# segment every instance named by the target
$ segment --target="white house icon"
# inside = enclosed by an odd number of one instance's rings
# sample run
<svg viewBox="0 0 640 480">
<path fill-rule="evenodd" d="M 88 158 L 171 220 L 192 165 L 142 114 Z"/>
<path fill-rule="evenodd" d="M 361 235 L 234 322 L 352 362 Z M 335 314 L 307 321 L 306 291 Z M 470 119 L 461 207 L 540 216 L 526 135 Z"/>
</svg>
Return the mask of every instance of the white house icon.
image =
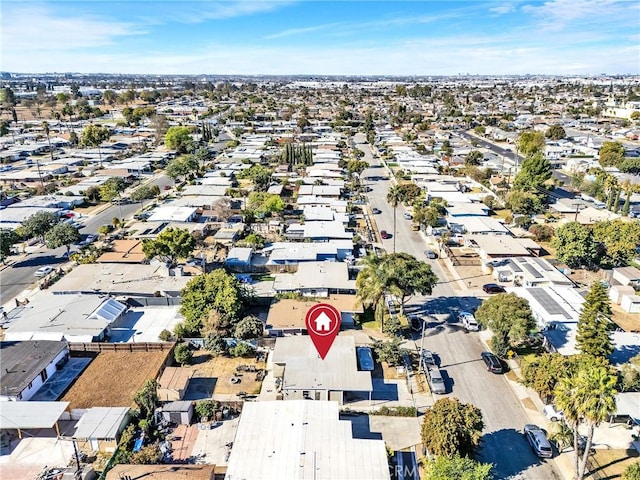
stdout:
<svg viewBox="0 0 640 480">
<path fill-rule="evenodd" d="M 325 331 L 327 332 L 331 330 L 331 324 L 332 320 L 323 312 L 314 319 L 316 325 L 315 330 L 318 332 Z"/>
</svg>

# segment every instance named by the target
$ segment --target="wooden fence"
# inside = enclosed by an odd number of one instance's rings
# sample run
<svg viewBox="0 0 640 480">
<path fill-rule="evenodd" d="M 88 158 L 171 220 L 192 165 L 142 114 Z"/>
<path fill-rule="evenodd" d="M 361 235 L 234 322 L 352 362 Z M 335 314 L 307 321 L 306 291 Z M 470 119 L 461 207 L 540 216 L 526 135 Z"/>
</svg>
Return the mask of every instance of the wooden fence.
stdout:
<svg viewBox="0 0 640 480">
<path fill-rule="evenodd" d="M 175 342 L 151 342 L 129 343 L 116 343 L 96 342 L 94 343 L 70 343 L 69 347 L 71 351 L 90 352 L 121 351 L 135 352 L 164 351 L 169 351 L 173 349 L 175 345 Z"/>
</svg>

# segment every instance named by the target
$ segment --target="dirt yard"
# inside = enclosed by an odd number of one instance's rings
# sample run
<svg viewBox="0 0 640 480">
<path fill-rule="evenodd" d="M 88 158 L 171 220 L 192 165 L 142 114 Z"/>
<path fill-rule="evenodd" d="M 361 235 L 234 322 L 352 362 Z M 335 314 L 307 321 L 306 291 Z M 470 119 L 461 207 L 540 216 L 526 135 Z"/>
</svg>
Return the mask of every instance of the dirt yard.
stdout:
<svg viewBox="0 0 640 480">
<path fill-rule="evenodd" d="M 133 398 L 147 379 L 155 379 L 164 363 L 169 352 L 165 351 L 137 352 L 118 351 L 114 352 L 101 352 L 89 365 L 64 396 L 61 401 L 70 401 L 70 408 L 87 408 L 97 406 L 109 407 L 114 406 L 128 406 L 133 404 Z"/>
<path fill-rule="evenodd" d="M 255 380 L 258 370 L 264 370 L 266 366 L 266 362 L 256 362 L 255 358 L 212 357 L 208 351 L 204 350 L 194 352 L 193 365 L 182 367 L 194 370 L 194 377 L 207 377 L 216 378 L 215 394 L 236 394 L 239 392 L 245 392 L 248 394 L 255 394 L 259 393 L 261 387 L 262 381 Z M 257 372 L 243 371 L 236 371 L 236 367 L 241 365 L 253 366 Z M 239 378 L 239 383 L 231 383 L 233 377 Z"/>
<path fill-rule="evenodd" d="M 601 480 L 610 480 L 622 478 L 622 474 L 628 466 L 639 461 L 640 459 L 637 451 L 635 450 L 596 449 L 595 453 L 592 457 L 595 469 L 592 473 L 596 473 L 587 478 L 597 478 Z"/>
</svg>

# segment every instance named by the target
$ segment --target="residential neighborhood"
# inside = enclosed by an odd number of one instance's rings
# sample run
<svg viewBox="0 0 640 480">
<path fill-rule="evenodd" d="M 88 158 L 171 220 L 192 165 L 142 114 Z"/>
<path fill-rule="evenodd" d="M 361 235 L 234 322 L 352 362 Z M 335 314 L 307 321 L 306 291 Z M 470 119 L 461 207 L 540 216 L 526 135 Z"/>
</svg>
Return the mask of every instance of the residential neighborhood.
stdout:
<svg viewBox="0 0 640 480">
<path fill-rule="evenodd" d="M 70 479 L 394 479 L 443 478 L 430 475 L 440 459 L 467 461 L 487 478 L 550 479 L 619 478 L 640 456 L 640 76 L 557 76 L 361 77 L 24 74 L 4 73 L 0 93 L 0 253 L 0 479 Z M 321 303 L 339 311 L 340 330 L 325 357 L 317 351 L 307 329 L 307 312 Z M 318 332 L 331 331 L 331 318 L 316 318 Z"/>
</svg>

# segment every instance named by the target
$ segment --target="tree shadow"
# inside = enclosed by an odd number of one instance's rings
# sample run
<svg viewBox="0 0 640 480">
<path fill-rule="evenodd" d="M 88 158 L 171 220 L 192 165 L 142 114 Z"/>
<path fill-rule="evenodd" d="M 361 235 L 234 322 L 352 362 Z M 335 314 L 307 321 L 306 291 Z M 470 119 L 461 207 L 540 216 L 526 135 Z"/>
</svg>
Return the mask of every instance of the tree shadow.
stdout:
<svg viewBox="0 0 640 480">
<path fill-rule="evenodd" d="M 492 463 L 494 466 L 494 477 L 503 479 L 512 478 L 523 472 L 544 462 L 534 454 L 522 433 L 514 429 L 502 429 L 483 435 L 479 450 L 476 452 L 475 459 L 484 463 Z"/>
<path fill-rule="evenodd" d="M 50 265 L 60 264 L 66 262 L 66 259 L 52 255 L 45 255 L 41 256 L 36 256 L 27 258 L 19 262 L 13 263 L 12 268 L 30 267 Z"/>
</svg>

